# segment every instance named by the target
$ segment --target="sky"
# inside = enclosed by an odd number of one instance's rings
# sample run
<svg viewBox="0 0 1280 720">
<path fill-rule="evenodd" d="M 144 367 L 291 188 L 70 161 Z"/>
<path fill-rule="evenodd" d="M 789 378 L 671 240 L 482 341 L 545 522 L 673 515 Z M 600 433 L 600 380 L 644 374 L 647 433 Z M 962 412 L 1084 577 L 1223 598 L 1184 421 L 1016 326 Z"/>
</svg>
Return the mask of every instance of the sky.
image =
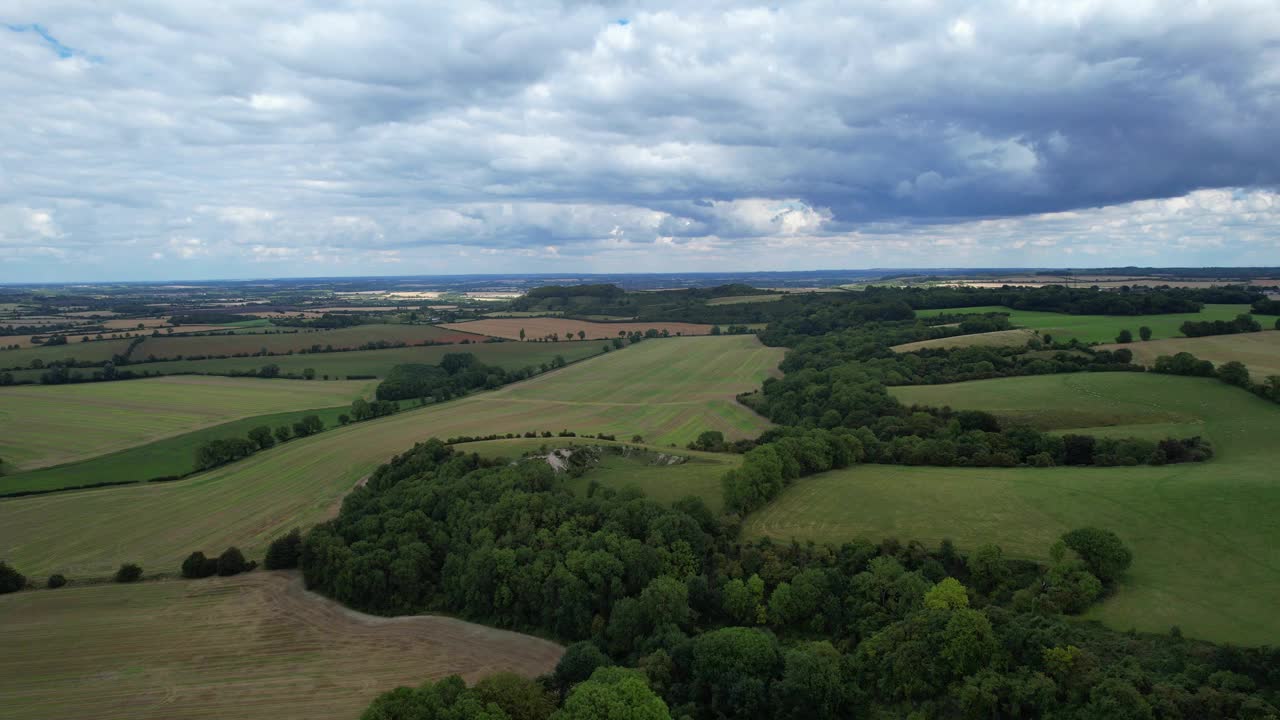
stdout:
<svg viewBox="0 0 1280 720">
<path fill-rule="evenodd" d="M 4 0 L 0 16 L 0 282 L 540 272 L 659 272 L 854 268 L 1280 265 L 1280 4 L 1273 0 L 1053 0 L 788 2 L 770 6 L 733 2 L 456 2 L 308 0 L 265 2 Z"/>
</svg>

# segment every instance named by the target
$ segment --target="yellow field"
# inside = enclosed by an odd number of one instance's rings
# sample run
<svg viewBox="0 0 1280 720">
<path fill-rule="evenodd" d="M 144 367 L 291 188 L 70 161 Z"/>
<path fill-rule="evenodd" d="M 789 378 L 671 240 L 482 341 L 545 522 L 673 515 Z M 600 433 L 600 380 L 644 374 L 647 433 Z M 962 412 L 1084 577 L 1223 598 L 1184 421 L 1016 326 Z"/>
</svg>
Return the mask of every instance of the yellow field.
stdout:
<svg viewBox="0 0 1280 720">
<path fill-rule="evenodd" d="M 440 326 L 458 331 L 511 339 L 519 339 L 521 330 L 525 331 L 527 340 L 535 340 L 557 334 L 561 340 L 568 339 L 571 333 L 575 339 L 580 331 L 585 333 L 585 339 L 608 339 L 618 337 L 620 332 L 625 334 L 655 329 L 660 332 L 665 329 L 673 336 L 678 334 L 686 336 L 709 335 L 712 329 L 712 325 L 672 322 L 639 322 L 601 323 L 567 319 L 539 317 L 535 318 L 493 318 L 459 323 L 445 324 Z"/>
<path fill-rule="evenodd" d="M 193 376 L 174 376 L 126 381 L 47 386 L 19 386 L 0 388 L 0 457 L 25 471 L 89 458 L 241 418 L 287 411 L 339 406 L 370 390 L 371 381 L 305 381 Z"/>
<path fill-rule="evenodd" d="M 297 573 L 259 571 L 237 577 L 97 585 L 25 592 L 0 597 L 0 633 L 6 649 L 0 656 L 0 718 L 130 720 L 187 718 L 279 720 L 283 718 L 355 718 L 380 692 L 457 673 L 472 682 L 495 672 L 510 671 L 531 677 L 553 670 L 563 648 L 546 640 L 436 616 L 380 618 L 351 611 L 303 590 Z"/>
<path fill-rule="evenodd" d="M 1280 331 L 1270 330 L 1260 332 L 1210 336 L 1194 338 L 1172 338 L 1125 344 L 1105 345 L 1102 349 L 1128 348 L 1134 355 L 1134 362 L 1151 366 L 1160 355 L 1173 355 L 1179 352 L 1190 352 L 1198 358 L 1212 361 L 1216 365 L 1235 360 L 1244 363 L 1249 369 L 1254 382 L 1262 382 L 1268 375 L 1280 375 Z"/>
</svg>

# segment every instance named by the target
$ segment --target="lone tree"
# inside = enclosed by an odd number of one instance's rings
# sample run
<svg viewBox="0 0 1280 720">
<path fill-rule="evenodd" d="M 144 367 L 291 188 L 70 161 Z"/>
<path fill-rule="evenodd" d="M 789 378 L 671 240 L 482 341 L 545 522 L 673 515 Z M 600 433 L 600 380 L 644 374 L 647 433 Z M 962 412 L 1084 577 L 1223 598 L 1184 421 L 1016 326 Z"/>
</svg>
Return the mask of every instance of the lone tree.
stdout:
<svg viewBox="0 0 1280 720">
<path fill-rule="evenodd" d="M 136 582 L 142 578 L 142 568 L 138 565 L 134 563 L 126 563 L 121 565 L 115 574 L 114 581 L 118 583 L 129 583 Z"/>
<path fill-rule="evenodd" d="M 1116 343 L 1129 343 L 1133 341 L 1133 337 L 1131 331 L 1127 329 L 1122 329 L 1119 334 L 1116 338 Z"/>
<path fill-rule="evenodd" d="M 1152 335 L 1152 331 L 1150 327 L 1146 326 L 1141 326 L 1139 329 L 1139 335 L 1142 341 L 1147 341 L 1151 339 Z"/>
</svg>

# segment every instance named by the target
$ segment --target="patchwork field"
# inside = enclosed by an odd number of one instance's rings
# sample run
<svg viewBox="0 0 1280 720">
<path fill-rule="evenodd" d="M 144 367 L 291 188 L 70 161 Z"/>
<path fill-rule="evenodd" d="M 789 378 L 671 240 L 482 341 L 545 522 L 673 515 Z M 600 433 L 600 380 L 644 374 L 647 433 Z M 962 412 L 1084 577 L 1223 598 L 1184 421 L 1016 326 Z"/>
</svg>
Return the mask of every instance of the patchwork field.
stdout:
<svg viewBox="0 0 1280 720">
<path fill-rule="evenodd" d="M 395 365 L 407 363 L 437 364 L 445 353 L 471 352 L 481 362 L 511 370 L 548 363 L 558 355 L 570 362 L 601 353 L 602 341 L 575 342 L 529 343 L 503 342 L 472 343 L 465 346 L 449 345 L 418 346 L 372 350 L 274 356 L 189 360 L 175 360 L 132 364 L 129 369 L 135 372 L 167 375 L 176 374 L 226 374 L 255 371 L 267 364 L 279 365 L 282 374 L 300 375 L 308 368 L 315 370 L 318 377 L 329 376 L 334 379 L 356 376 L 383 377 Z M 25 370 L 12 373 L 17 382 L 37 382 L 42 371 Z M 88 368 L 72 372 L 89 373 Z"/>
<path fill-rule="evenodd" d="M 103 576 L 126 560 L 172 572 L 191 549 L 238 545 L 251 557 L 260 557 L 269 539 L 295 525 L 306 526 L 336 512 L 338 501 L 355 483 L 393 455 L 431 437 L 567 429 L 580 433 L 641 434 L 650 445 L 685 444 L 705 429 L 719 429 L 732 438 L 755 436 L 769 424 L 734 400 L 736 394 L 756 387 L 775 371 L 784 351 L 762 346 L 753 335 L 651 340 L 498 390 L 339 429 L 289 443 L 186 480 L 0 500 L 0 555 L 33 576 L 62 571 L 70 577 Z"/>
<path fill-rule="evenodd" d="M 535 318 L 490 318 L 459 323 L 444 324 L 439 327 L 458 331 L 511 339 L 519 339 L 521 330 L 525 331 L 526 338 L 530 340 L 540 339 L 556 334 L 563 338 L 583 332 L 586 339 L 611 339 L 623 334 L 638 332 L 643 333 L 650 329 L 666 330 L 672 335 L 710 335 L 712 325 L 672 322 L 656 322 L 652 323 L 636 322 L 602 323 L 568 319 L 539 317 Z"/>
<path fill-rule="evenodd" d="M 370 389 L 370 381 L 317 382 L 184 376 L 130 381 L 47 386 L 20 386 L 0 389 L 0 425 L 7 429 L 0 436 L 0 455 L 20 469 L 33 469 L 89 458 L 239 418 L 291 410 L 344 405 Z"/>
<path fill-rule="evenodd" d="M 1273 610 L 1280 583 L 1280 482 L 1276 482 L 1274 441 L 1280 431 L 1280 407 L 1210 379 L 1126 373 L 1077 374 L 1005 379 L 895 390 L 939 404 L 1018 415 L 1034 404 L 1066 408 L 1060 421 L 1042 414 L 1042 427 L 1106 421 L 1137 423 L 1112 427 L 1120 434 L 1158 426 L 1180 435 L 1193 431 L 1211 440 L 1218 456 L 1208 463 L 1124 468 L 947 468 L 864 466 L 802 479 L 746 522 L 747 535 L 837 542 L 854 537 L 916 539 L 935 544 L 948 536 L 964 550 L 993 541 L 1015 556 L 1044 559 L 1051 543 L 1064 531 L 1089 524 L 1115 530 L 1134 551 L 1135 562 L 1119 593 L 1089 613 L 1116 628 L 1164 632 L 1176 624 L 1190 636 L 1253 645 L 1280 642 L 1280 615 Z"/>
<path fill-rule="evenodd" d="M 891 347 L 895 352 L 911 352 L 922 349 L 979 346 L 990 346 L 1013 347 L 1024 346 L 1028 340 L 1035 336 L 1034 332 L 1029 329 L 1013 329 L 1000 331 L 931 339 L 902 344 Z"/>
<path fill-rule="evenodd" d="M 391 688 L 459 673 L 471 683 L 493 672 L 509 671 L 532 677 L 552 670 L 563 648 L 546 640 L 436 616 L 385 618 L 362 615 L 303 590 L 297 574 L 257 572 L 237 577 L 84 586 L 0 596 L 0 637 L 6 638 L 6 652 L 0 654 L 0 718 L 90 718 L 107 719 L 236 718 L 240 720 L 295 718 L 355 718 L 377 694 Z"/>
<path fill-rule="evenodd" d="M 347 349 L 356 348 L 371 342 L 403 342 L 410 345 L 428 342 L 440 343 L 483 342 L 483 337 L 428 325 L 375 324 L 328 330 L 302 330 L 298 332 L 254 333 L 246 334 L 178 337 L 148 337 L 135 352 L 137 360 L 153 356 L 158 359 L 212 355 L 233 355 L 239 353 L 256 353 L 263 349 L 273 353 L 299 352 L 317 345 L 321 348 Z"/>
<path fill-rule="evenodd" d="M 1198 358 L 1212 361 L 1216 365 L 1231 361 L 1239 361 L 1248 366 L 1254 382 L 1260 382 L 1270 375 L 1280 375 L 1280 331 L 1265 330 L 1261 332 L 1186 338 L 1174 338 L 1118 345 L 1106 345 L 1104 349 L 1128 348 L 1134 353 L 1134 362 L 1151 366 L 1160 355 L 1173 355 L 1179 352 L 1190 352 Z"/>
<path fill-rule="evenodd" d="M 1074 337 L 1083 342 L 1112 343 L 1121 329 L 1129 329 L 1137 339 L 1139 326 L 1148 326 L 1153 330 L 1153 339 L 1181 337 L 1180 326 L 1185 321 L 1229 320 L 1250 310 L 1248 305 L 1207 304 L 1200 313 L 1187 313 L 1133 316 L 1075 315 L 1049 312 L 1014 310 L 1001 306 L 986 306 L 950 309 L 943 311 L 922 311 L 918 314 L 922 317 L 939 314 L 1002 312 L 1009 313 L 1011 322 L 1017 327 L 1035 330 L 1052 335 L 1057 341 L 1067 341 Z M 1265 319 L 1272 316 L 1258 316 L 1260 321 L 1266 326 L 1274 323 L 1274 318 L 1269 322 Z"/>
</svg>

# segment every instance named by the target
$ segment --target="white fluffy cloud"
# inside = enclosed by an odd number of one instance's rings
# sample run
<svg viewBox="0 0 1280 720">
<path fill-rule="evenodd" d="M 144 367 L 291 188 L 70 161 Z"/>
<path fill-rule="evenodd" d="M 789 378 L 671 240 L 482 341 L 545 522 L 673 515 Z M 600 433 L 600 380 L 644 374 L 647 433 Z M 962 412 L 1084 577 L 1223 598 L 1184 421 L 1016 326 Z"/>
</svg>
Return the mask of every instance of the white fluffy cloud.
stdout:
<svg viewBox="0 0 1280 720">
<path fill-rule="evenodd" d="M 9 99 L 0 120 L 0 281 L 110 277 L 198 277 L 281 274 L 423 273 L 540 270 L 629 271 L 891 266 L 1280 263 L 1277 220 L 1280 144 L 1280 6 L 1268 0 L 1192 3 L 1051 1 L 846 3 L 809 0 L 769 7 L 736 3 L 413 3 L 375 0 L 291 3 L 10 0 L 0 13 L 0 87 Z"/>
</svg>

